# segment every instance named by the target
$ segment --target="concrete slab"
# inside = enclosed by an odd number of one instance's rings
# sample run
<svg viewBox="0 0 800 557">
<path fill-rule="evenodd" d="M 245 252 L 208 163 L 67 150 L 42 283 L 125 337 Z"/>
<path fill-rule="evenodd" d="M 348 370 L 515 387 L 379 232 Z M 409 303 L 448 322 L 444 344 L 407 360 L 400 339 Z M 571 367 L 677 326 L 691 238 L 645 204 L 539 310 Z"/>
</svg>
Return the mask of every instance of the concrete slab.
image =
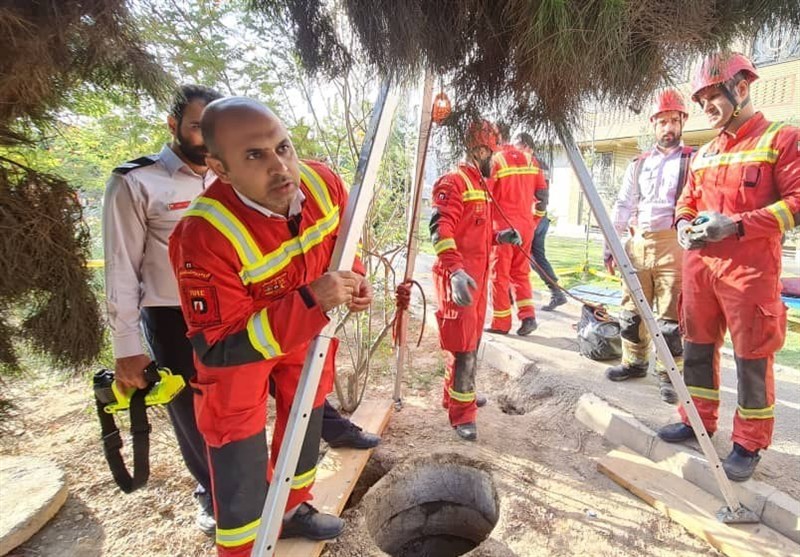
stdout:
<svg viewBox="0 0 800 557">
<path fill-rule="evenodd" d="M 0 499 L 3 503 L 3 511 L 0 515 L 0 555 L 5 555 L 26 541 L 43 527 L 58 511 L 66 500 L 68 492 L 63 471 L 52 462 L 35 458 L 20 456 L 0 456 Z"/>
</svg>

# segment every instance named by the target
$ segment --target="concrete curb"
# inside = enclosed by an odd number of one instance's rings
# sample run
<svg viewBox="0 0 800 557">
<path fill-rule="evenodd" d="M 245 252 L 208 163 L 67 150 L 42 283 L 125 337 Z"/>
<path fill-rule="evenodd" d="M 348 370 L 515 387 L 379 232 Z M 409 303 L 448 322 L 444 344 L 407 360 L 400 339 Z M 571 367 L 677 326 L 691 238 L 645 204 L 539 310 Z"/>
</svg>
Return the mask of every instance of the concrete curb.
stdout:
<svg viewBox="0 0 800 557">
<path fill-rule="evenodd" d="M 491 334 L 485 334 L 482 338 L 478 351 L 478 359 L 494 368 L 503 372 L 513 379 L 518 379 L 528 371 L 536 368 L 535 363 L 531 361 L 521 353 L 496 341 L 491 338 Z"/>
<path fill-rule="evenodd" d="M 686 446 L 666 443 L 660 440 L 655 432 L 640 422 L 632 415 L 609 404 L 594 394 L 587 393 L 580 398 L 574 416 L 590 429 L 605 437 L 611 443 L 622 445 L 663 466 L 669 471 L 718 497 L 722 496 L 708 464 L 702 454 Z M 764 524 L 800 544 L 800 502 L 774 487 L 756 480 L 749 480 L 742 483 L 732 483 L 734 491 L 744 506 L 756 513 Z"/>
<path fill-rule="evenodd" d="M 655 432 L 643 424 L 631 414 L 612 406 L 595 394 L 587 393 L 580 398 L 574 416 L 590 429 L 605 437 L 611 443 L 624 446 L 662 465 L 671 472 L 722 499 L 721 494 L 708 464 L 702 454 L 686 446 L 665 443 L 658 438 Z M 774 487 L 756 480 L 741 483 L 732 483 L 733 488 L 743 505 L 755 512 L 763 523 L 800 544 L 800 502 Z M 482 362 L 502 371 L 512 378 L 517 379 L 531 369 L 536 369 L 536 364 L 521 353 L 492 338 L 492 334 L 485 334 L 478 351 L 478 357 Z M 426 326 L 436 329 L 437 325 L 434 311 L 428 310 L 426 318 Z M 412 311 L 419 317 L 421 309 L 412 307 Z"/>
</svg>

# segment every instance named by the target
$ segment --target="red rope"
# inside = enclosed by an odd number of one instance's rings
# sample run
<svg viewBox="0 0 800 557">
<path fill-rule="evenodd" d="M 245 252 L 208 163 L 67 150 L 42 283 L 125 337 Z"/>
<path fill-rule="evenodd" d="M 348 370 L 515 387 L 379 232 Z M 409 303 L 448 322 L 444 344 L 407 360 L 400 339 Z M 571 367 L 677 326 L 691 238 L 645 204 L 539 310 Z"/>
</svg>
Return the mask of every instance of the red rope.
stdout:
<svg viewBox="0 0 800 557">
<path fill-rule="evenodd" d="M 395 316 L 393 320 L 393 339 L 396 345 L 400 332 L 400 320 L 397 318 L 400 313 L 408 310 L 411 298 L 411 288 L 415 285 L 419 290 L 422 298 L 423 306 L 423 313 L 420 334 L 416 346 L 420 346 L 423 337 L 425 326 L 427 307 L 425 295 L 421 285 L 416 281 L 412 279 L 408 279 L 396 287 L 396 309 Z"/>
</svg>

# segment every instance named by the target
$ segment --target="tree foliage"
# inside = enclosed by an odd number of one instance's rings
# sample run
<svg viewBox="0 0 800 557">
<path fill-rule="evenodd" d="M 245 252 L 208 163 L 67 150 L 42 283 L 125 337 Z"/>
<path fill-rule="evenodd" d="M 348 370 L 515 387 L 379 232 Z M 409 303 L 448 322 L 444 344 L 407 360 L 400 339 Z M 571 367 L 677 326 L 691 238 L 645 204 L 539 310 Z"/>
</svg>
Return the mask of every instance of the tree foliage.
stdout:
<svg viewBox="0 0 800 557">
<path fill-rule="evenodd" d="M 765 27 L 785 25 L 800 29 L 800 4 L 795 0 L 678 0 L 667 2 L 660 0 L 414 0 L 399 2 L 388 0 L 341 0 L 335 3 L 318 0 L 251 0 L 254 10 L 287 19 L 303 63 L 312 73 L 335 75 L 354 60 L 366 60 L 380 73 L 402 79 L 418 75 L 425 67 L 447 78 L 457 106 L 449 123 L 461 132 L 481 113 L 491 111 L 500 120 L 522 123 L 533 130 L 554 122 L 577 123 L 583 103 L 592 98 L 611 106 L 637 105 L 656 88 L 670 80 L 670 73 L 688 57 L 727 45 L 734 39 Z M 357 41 L 354 48 L 340 38 L 339 14 L 343 11 Z"/>
</svg>

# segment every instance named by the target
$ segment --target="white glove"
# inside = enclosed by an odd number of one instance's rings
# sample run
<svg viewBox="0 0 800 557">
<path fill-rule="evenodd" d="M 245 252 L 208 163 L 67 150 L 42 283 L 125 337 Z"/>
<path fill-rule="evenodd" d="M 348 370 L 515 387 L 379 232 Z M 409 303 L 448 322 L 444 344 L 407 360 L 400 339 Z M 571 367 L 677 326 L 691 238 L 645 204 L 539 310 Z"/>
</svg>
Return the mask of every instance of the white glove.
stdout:
<svg viewBox="0 0 800 557">
<path fill-rule="evenodd" d="M 693 228 L 691 223 L 686 220 L 680 220 L 677 224 L 677 236 L 679 245 L 685 250 L 694 250 L 699 249 L 705 246 L 705 242 L 694 239 L 691 233 Z"/>
<path fill-rule="evenodd" d="M 522 245 L 522 239 L 518 231 L 513 228 L 509 228 L 497 232 L 496 237 L 496 243 L 500 245 L 506 244 L 517 245 Z"/>
<path fill-rule="evenodd" d="M 718 242 L 728 237 L 737 233 L 737 224 L 729 217 L 717 212 L 708 212 L 702 211 L 693 222 L 689 235 L 694 241 L 711 242 Z"/>
<path fill-rule="evenodd" d="M 473 278 L 462 269 L 460 269 L 450 276 L 450 282 L 453 301 L 460 306 L 469 306 L 472 302 L 472 295 L 469 289 L 477 289 L 477 285 Z"/>
</svg>

